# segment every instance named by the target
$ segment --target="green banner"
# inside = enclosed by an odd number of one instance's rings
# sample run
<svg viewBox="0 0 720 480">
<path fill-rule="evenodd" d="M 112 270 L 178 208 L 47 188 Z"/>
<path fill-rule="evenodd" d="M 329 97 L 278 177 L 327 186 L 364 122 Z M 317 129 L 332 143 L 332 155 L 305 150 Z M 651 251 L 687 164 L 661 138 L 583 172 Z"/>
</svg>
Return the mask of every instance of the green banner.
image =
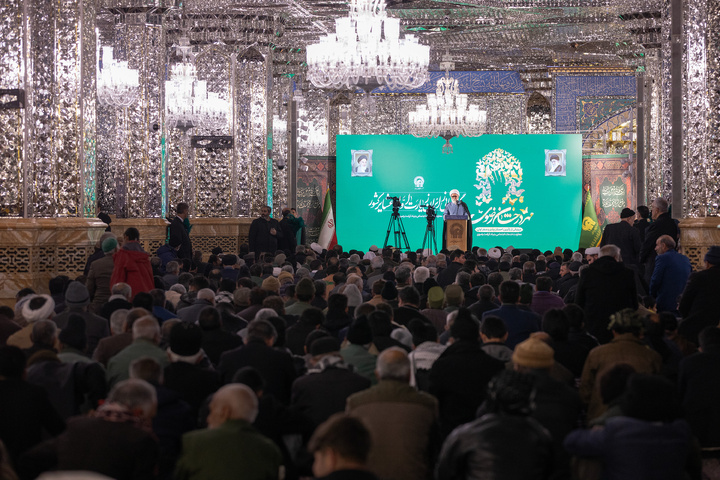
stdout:
<svg viewBox="0 0 720 480">
<path fill-rule="evenodd" d="M 597 216 L 590 191 L 588 190 L 586 194 L 585 204 L 583 209 L 582 230 L 580 235 L 579 248 L 584 248 L 599 246 L 602 236 L 602 231 L 599 225 Z"/>
<path fill-rule="evenodd" d="M 472 216 L 472 245 L 488 248 L 495 246 L 522 248 L 552 249 L 557 246 L 573 249 L 578 245 L 582 203 L 581 190 L 582 164 L 580 135 L 486 135 L 474 138 L 452 138 L 454 154 L 442 154 L 443 139 L 416 138 L 408 135 L 338 135 L 337 139 L 336 212 L 338 242 L 347 250 L 353 248 L 365 250 L 372 244 L 381 246 L 391 224 L 393 201 L 387 197 L 397 197 L 402 205 L 398 210 L 412 250 L 420 248 L 426 233 L 426 205 L 432 205 L 436 211 L 435 227 L 437 245 L 442 243 L 442 215 L 452 189 L 458 189 Z M 391 231 L 389 244 L 395 235 Z"/>
</svg>

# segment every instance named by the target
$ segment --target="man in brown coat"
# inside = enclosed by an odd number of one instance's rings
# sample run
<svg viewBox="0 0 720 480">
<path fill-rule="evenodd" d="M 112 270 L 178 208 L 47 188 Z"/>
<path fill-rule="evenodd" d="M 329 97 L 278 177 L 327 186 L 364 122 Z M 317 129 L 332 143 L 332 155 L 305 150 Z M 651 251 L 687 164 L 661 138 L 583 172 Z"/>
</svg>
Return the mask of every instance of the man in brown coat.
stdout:
<svg viewBox="0 0 720 480">
<path fill-rule="evenodd" d="M 439 450 L 438 417 L 438 404 L 436 398 L 423 392 L 419 392 L 409 385 L 410 375 L 410 363 L 406 352 L 399 347 L 391 347 L 380 354 L 377 361 L 376 373 L 379 383 L 369 389 L 352 395 L 348 398 L 346 411 L 350 415 L 363 421 L 371 433 L 372 445 L 368 462 L 371 471 L 379 477 L 388 480 L 419 480 L 432 478 L 432 466 Z"/>
<path fill-rule="evenodd" d="M 91 312 L 99 315 L 103 306 L 109 299 L 111 295 L 111 290 L 110 279 L 112 275 L 114 267 L 113 255 L 117 250 L 117 240 L 113 237 L 105 239 L 102 243 L 102 248 L 104 256 L 92 262 L 89 271 L 86 284 L 92 300 L 90 307 Z"/>
<path fill-rule="evenodd" d="M 590 352 L 585 363 L 581 379 L 580 392 L 581 399 L 588 405 L 587 419 L 591 420 L 602 414 L 608 407 L 602 403 L 602 398 L 600 394 L 600 378 L 611 368 L 618 364 L 623 363 L 632 366 L 637 373 L 650 374 L 658 374 L 662 365 L 662 359 L 659 354 L 642 343 L 640 337 L 643 326 L 642 321 L 636 311 L 629 309 L 624 309 L 612 315 L 609 327 L 612 331 L 613 339 L 610 343 L 596 347 Z"/>
</svg>

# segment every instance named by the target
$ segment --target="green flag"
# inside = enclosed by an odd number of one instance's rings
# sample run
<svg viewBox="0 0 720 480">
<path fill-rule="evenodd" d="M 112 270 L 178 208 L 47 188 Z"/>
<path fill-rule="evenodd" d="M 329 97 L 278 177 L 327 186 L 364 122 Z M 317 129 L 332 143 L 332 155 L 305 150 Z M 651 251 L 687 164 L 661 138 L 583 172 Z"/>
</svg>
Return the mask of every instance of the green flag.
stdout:
<svg viewBox="0 0 720 480">
<path fill-rule="evenodd" d="M 598 246 L 602 237 L 602 232 L 600 228 L 590 191 L 588 189 L 586 196 L 585 202 L 583 210 L 582 227 L 579 244 L 579 248 L 585 248 Z"/>
</svg>

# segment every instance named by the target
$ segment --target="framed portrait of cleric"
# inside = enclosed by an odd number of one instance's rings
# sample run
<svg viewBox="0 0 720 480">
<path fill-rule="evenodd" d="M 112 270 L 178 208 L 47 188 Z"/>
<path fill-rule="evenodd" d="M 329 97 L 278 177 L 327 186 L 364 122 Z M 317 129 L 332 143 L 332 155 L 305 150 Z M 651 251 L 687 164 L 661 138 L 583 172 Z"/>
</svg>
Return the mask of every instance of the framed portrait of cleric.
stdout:
<svg viewBox="0 0 720 480">
<path fill-rule="evenodd" d="M 545 176 L 566 176 L 566 150 L 551 150 L 545 149 Z"/>
<path fill-rule="evenodd" d="M 373 150 L 351 150 L 352 163 L 351 168 L 351 176 L 356 177 L 372 177 L 372 167 L 373 163 L 372 160 Z"/>
</svg>

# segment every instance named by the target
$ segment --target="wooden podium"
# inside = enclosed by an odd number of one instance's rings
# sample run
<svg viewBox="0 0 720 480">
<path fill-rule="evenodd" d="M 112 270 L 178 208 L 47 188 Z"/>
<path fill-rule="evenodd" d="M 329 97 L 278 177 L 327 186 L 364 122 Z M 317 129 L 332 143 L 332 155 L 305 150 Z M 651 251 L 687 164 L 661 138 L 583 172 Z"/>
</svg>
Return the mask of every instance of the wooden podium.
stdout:
<svg viewBox="0 0 720 480">
<path fill-rule="evenodd" d="M 450 252 L 458 248 L 464 252 L 468 250 L 467 225 L 467 216 L 463 215 L 452 215 L 447 217 L 446 221 L 445 236 L 446 234 L 445 241 L 446 247 Z"/>
</svg>

